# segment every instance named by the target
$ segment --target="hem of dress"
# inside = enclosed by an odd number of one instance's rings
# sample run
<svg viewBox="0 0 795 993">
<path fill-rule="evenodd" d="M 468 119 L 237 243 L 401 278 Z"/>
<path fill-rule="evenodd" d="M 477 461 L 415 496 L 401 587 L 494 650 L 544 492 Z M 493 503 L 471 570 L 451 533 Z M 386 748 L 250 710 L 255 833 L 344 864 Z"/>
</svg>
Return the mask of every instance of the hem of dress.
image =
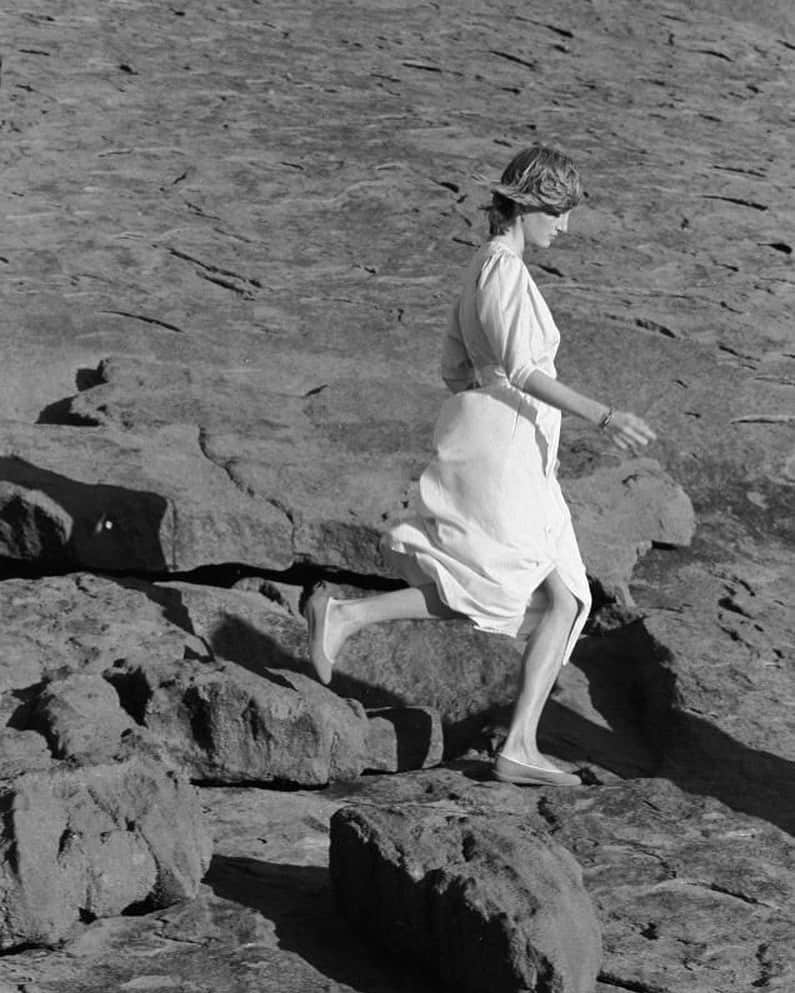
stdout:
<svg viewBox="0 0 795 993">
<path fill-rule="evenodd" d="M 512 621 L 501 627 L 487 626 L 470 615 L 459 610 L 450 603 L 451 598 L 448 591 L 445 587 L 443 575 L 437 570 L 432 572 L 425 568 L 417 552 L 408 550 L 403 542 L 391 540 L 390 536 L 384 535 L 382 539 L 382 554 L 391 559 L 391 563 L 409 585 L 419 585 L 416 581 L 416 576 L 410 576 L 399 567 L 406 562 L 433 584 L 442 603 L 452 611 L 468 619 L 475 629 L 489 634 L 500 635 L 514 639 L 518 637 L 532 598 L 532 594 L 557 567 L 551 560 L 549 566 L 526 601 L 525 610 L 517 621 Z M 575 598 L 579 606 L 566 646 L 561 665 L 565 666 L 568 662 L 589 616 L 591 602 L 589 594 L 587 601 L 583 599 L 575 584 L 559 573 L 563 582 Z"/>
</svg>

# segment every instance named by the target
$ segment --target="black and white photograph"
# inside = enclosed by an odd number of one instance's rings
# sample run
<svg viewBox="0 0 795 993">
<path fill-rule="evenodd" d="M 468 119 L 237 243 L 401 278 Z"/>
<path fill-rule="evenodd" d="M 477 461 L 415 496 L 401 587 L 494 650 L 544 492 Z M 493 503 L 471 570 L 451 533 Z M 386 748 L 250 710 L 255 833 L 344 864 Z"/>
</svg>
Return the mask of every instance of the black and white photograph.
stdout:
<svg viewBox="0 0 795 993">
<path fill-rule="evenodd" d="M 795 3 L 787 0 L 7 0 L 0 5 L 0 993 L 795 993 Z"/>
</svg>

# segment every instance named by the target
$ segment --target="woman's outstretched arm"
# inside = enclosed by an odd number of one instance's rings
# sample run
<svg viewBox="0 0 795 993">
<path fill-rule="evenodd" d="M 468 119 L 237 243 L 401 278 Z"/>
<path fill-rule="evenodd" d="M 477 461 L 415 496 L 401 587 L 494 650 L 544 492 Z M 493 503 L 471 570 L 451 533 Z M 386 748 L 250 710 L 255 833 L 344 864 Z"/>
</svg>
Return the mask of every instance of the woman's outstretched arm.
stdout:
<svg viewBox="0 0 795 993">
<path fill-rule="evenodd" d="M 612 439 L 619 448 L 636 451 L 657 438 L 651 428 L 639 417 L 629 412 L 615 410 L 604 404 L 583 395 L 536 368 L 527 378 L 524 383 L 524 391 L 545 403 L 549 404 L 564 412 L 574 414 L 597 426 L 603 426 L 611 435 Z"/>
</svg>

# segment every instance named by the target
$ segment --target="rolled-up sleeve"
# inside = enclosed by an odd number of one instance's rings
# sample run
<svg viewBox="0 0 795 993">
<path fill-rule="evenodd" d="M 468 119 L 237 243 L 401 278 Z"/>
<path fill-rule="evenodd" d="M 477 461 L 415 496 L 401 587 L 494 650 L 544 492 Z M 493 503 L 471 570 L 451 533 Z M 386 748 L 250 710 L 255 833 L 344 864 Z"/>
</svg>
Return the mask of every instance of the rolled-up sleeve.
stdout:
<svg viewBox="0 0 795 993">
<path fill-rule="evenodd" d="M 443 344 L 441 364 L 441 376 L 450 391 L 454 393 L 458 393 L 468 389 L 475 384 L 474 368 L 462 339 L 460 325 L 458 319 L 458 309 L 457 305 L 450 310 L 447 328 Z"/>
<path fill-rule="evenodd" d="M 495 361 L 504 371 L 509 382 L 523 391 L 530 376 L 539 366 L 533 355 L 533 342 L 540 332 L 528 293 L 526 276 L 521 258 L 507 253 L 500 253 L 491 258 L 481 271 L 476 293 L 476 304 L 478 319 L 494 354 Z"/>
</svg>

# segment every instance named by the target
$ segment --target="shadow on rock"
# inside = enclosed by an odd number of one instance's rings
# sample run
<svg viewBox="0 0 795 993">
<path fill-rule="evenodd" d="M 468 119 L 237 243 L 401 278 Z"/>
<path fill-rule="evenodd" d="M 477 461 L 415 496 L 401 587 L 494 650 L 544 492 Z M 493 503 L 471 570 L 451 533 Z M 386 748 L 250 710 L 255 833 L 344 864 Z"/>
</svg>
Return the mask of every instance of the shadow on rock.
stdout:
<svg viewBox="0 0 795 993">
<path fill-rule="evenodd" d="M 432 750 L 432 744 L 434 736 L 434 723 L 431 713 L 420 708 L 397 707 L 368 712 L 371 719 L 380 719 L 392 726 L 391 738 L 396 742 L 396 771 L 401 772 L 421 768 L 425 758 Z"/>
<path fill-rule="evenodd" d="M 391 962 L 386 967 L 351 930 L 335 905 L 328 871 L 324 868 L 261 861 L 249 858 L 215 855 L 205 880 L 217 897 L 237 903 L 254 910 L 273 923 L 281 949 L 296 954 L 330 980 L 362 993 L 378 990 L 382 993 L 438 993 L 438 988 L 423 977 L 410 972 L 401 964 Z"/>
<path fill-rule="evenodd" d="M 153 603 L 162 609 L 163 618 L 167 621 L 192 636 L 200 637 L 195 630 L 190 614 L 184 603 L 183 596 L 178 589 L 160 586 L 144 581 L 123 577 L 113 576 L 113 581 L 123 588 L 143 594 Z"/>
<path fill-rule="evenodd" d="M 307 666 L 294 653 L 277 639 L 240 617 L 226 613 L 221 622 L 213 628 L 206 640 L 215 656 L 235 663 L 256 675 L 265 676 L 268 669 L 285 669 L 307 675 Z"/>
<path fill-rule="evenodd" d="M 764 819 L 790 833 L 795 833 L 795 763 L 776 755 L 744 745 L 707 720 L 687 710 L 677 696 L 675 663 L 668 649 L 649 634 L 642 621 L 635 621 L 603 636 L 586 639 L 572 663 L 587 677 L 591 705 L 618 734 L 613 745 L 592 729 L 583 728 L 575 719 L 572 737 L 578 745 L 607 745 L 592 756 L 600 764 L 627 778 L 626 762 L 613 750 L 626 730 L 634 728 L 644 741 L 654 768 L 634 774 L 664 776 L 689 793 L 713 796 L 734 810 Z M 560 738 L 560 728 L 572 723 L 572 715 L 559 715 L 555 735 Z M 552 701 L 541 730 L 553 725 Z"/>
<path fill-rule="evenodd" d="M 98 419 L 73 411 L 73 404 L 76 398 L 74 394 L 49 404 L 40 411 L 36 423 L 46 425 L 83 426 L 96 426 L 101 423 Z M 98 368 L 82 367 L 77 370 L 75 378 L 75 386 L 80 393 L 101 384 L 106 381 L 103 372 L 103 362 Z"/>
<path fill-rule="evenodd" d="M 579 766 L 591 764 L 609 770 L 624 779 L 645 778 L 654 775 L 658 764 L 639 735 L 633 735 L 623 730 L 612 730 L 587 719 L 580 714 L 554 700 L 550 700 L 545 709 L 539 728 L 539 739 L 542 750 L 565 762 Z"/>
<path fill-rule="evenodd" d="M 736 810 L 757 816 L 791 832 L 795 826 L 795 799 L 791 785 L 795 778 L 795 764 L 772 754 L 748 748 L 703 719 L 680 708 L 677 702 L 675 670 L 668 663 L 667 650 L 648 634 L 642 621 L 635 621 L 609 632 L 582 640 L 543 715 L 540 730 L 541 746 L 555 757 L 575 765 L 593 764 L 626 779 L 663 775 L 690 793 L 711 795 Z M 291 635 L 288 626 L 274 638 L 243 619 L 228 613 L 207 639 L 214 654 L 263 677 L 268 669 L 284 669 L 308 675 L 302 632 Z M 410 701 L 394 691 L 340 671 L 334 675 L 331 687 L 339 696 L 358 700 L 368 709 L 406 706 Z M 485 722 L 505 726 L 511 708 L 475 713 L 458 722 L 445 722 L 445 758 L 461 754 L 477 737 Z"/>
<path fill-rule="evenodd" d="M 305 639 L 301 631 L 299 646 L 298 638 L 291 638 L 289 627 L 279 633 L 279 639 L 272 636 L 240 617 L 227 613 L 220 624 L 214 627 L 207 640 L 215 656 L 235 663 L 258 676 L 266 675 L 266 670 L 283 669 L 309 676 L 313 675 L 303 647 Z M 339 697 L 356 699 L 367 709 L 405 706 L 407 702 L 394 692 L 340 672 L 335 673 L 330 687 Z"/>
<path fill-rule="evenodd" d="M 692 714 L 677 713 L 672 716 L 669 751 L 660 773 L 690 793 L 711 795 L 733 809 L 765 820 L 795 836 L 795 762 L 765 751 L 747 747 L 704 719 Z"/>
<path fill-rule="evenodd" d="M 673 691 L 673 675 L 657 666 L 653 671 L 643 665 L 637 637 L 632 632 L 633 625 L 628 625 L 614 632 L 582 639 L 577 646 L 568 668 L 563 670 L 555 691 L 544 713 L 540 728 L 541 738 L 556 745 L 556 754 L 572 761 L 579 759 L 592 762 L 625 778 L 647 777 L 655 774 L 662 757 L 662 726 L 670 709 Z"/>
<path fill-rule="evenodd" d="M 0 457 L 0 553 L 10 558 L 45 563 L 61 567 L 72 566 L 111 570 L 121 569 L 163 571 L 168 567 L 163 547 L 171 541 L 163 532 L 172 530 L 170 523 L 164 527 L 170 506 L 163 497 L 155 493 L 102 484 L 85 484 L 37 466 L 15 456 Z"/>
</svg>

